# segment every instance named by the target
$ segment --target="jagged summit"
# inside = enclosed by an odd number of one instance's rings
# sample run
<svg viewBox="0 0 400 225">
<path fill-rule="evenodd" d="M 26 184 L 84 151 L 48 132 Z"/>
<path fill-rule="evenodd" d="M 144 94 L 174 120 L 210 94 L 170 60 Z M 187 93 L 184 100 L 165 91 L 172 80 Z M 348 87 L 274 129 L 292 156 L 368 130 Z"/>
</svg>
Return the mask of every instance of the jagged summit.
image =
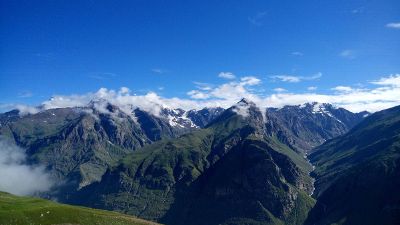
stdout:
<svg viewBox="0 0 400 225">
<path fill-rule="evenodd" d="M 247 98 L 242 98 L 239 102 L 235 103 L 238 104 L 252 105 L 256 105 L 254 102 Z"/>
<path fill-rule="evenodd" d="M 228 109 L 228 111 L 232 111 L 235 113 L 244 117 L 250 117 L 248 116 L 257 117 L 262 116 L 261 110 L 257 106 L 254 102 L 246 98 L 242 98 L 241 100 Z"/>
</svg>

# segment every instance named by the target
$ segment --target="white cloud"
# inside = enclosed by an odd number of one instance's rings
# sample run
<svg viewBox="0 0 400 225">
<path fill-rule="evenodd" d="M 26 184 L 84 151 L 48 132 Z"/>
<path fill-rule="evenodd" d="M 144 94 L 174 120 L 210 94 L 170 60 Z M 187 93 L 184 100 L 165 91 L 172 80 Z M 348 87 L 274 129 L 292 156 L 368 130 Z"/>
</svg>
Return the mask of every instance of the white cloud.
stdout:
<svg viewBox="0 0 400 225">
<path fill-rule="evenodd" d="M 0 190 L 3 191 L 18 195 L 32 195 L 38 192 L 48 191 L 54 184 L 51 180 L 49 175 L 42 166 L 34 166 L 26 164 L 26 156 L 24 150 L 13 144 L 7 141 L 2 137 L 0 135 Z"/>
<path fill-rule="evenodd" d="M 313 91 L 317 90 L 317 87 L 315 86 L 311 86 L 306 88 L 308 89 L 306 90 Z"/>
<path fill-rule="evenodd" d="M 349 86 L 343 85 L 331 88 L 332 93 L 324 94 L 315 93 L 316 87 L 309 87 L 308 92 L 304 93 L 282 92 L 280 89 L 274 91 L 281 91 L 270 95 L 266 95 L 265 91 L 261 91 L 263 87 L 256 87 L 253 85 L 259 85 L 261 80 L 253 76 L 242 77 L 237 81 L 233 81 L 214 86 L 213 84 L 202 85 L 196 84 L 197 88 L 187 92 L 189 98 L 166 98 L 161 96 L 154 92 L 149 92 L 144 95 L 137 95 L 132 91 L 125 87 L 118 90 L 111 90 L 104 88 L 99 89 L 97 92 L 80 95 L 56 95 L 48 101 L 43 102 L 40 108 L 18 105 L 18 108 L 25 113 L 35 113 L 41 110 L 53 108 L 74 107 L 80 107 L 85 106 L 92 100 L 96 100 L 103 99 L 119 107 L 123 112 L 130 113 L 137 107 L 147 111 L 155 115 L 159 115 L 160 111 L 163 107 L 189 109 L 200 109 L 206 107 L 218 107 L 228 108 L 244 98 L 248 99 L 254 102 L 262 109 L 266 107 L 280 107 L 286 105 L 293 105 L 302 104 L 306 102 L 324 102 L 343 107 L 355 112 L 368 110 L 372 112 L 400 104 L 400 74 L 394 74 L 369 82 L 370 88 L 353 88 Z M 307 77 L 301 77 L 301 79 L 315 79 L 322 75 L 318 73 Z M 105 108 L 103 104 L 98 104 L 99 109 Z"/>
<path fill-rule="evenodd" d="M 353 88 L 352 88 L 348 86 L 337 86 L 333 88 L 332 89 L 332 90 L 340 92 L 349 92 L 353 91 Z"/>
<path fill-rule="evenodd" d="M 72 107 L 82 107 L 87 105 L 90 101 L 96 97 L 96 95 L 92 93 L 89 93 L 85 95 L 71 95 L 67 96 L 61 95 L 56 95 L 52 97 L 48 100 L 43 102 L 42 105 L 43 109 L 61 108 Z M 98 90 L 97 95 L 99 98 L 102 92 L 104 96 L 104 91 L 108 89 L 102 88 Z"/>
<path fill-rule="evenodd" d="M 304 93 L 305 94 L 288 93 L 284 93 L 274 94 L 264 99 L 262 104 L 277 107 L 281 107 L 285 105 L 295 105 L 302 104 L 308 102 L 321 102 L 330 103 L 340 107 L 342 107 L 354 112 L 358 112 L 366 110 L 372 112 L 398 105 L 400 105 L 400 89 L 381 90 L 377 89 L 373 89 L 371 90 L 361 90 L 348 93 L 328 94 Z"/>
<path fill-rule="evenodd" d="M 303 77 L 304 80 L 313 80 L 318 79 L 322 77 L 322 73 L 320 72 L 317 73 L 308 77 Z"/>
<path fill-rule="evenodd" d="M 231 104 L 238 101 L 243 98 L 247 98 L 252 99 L 256 98 L 256 95 L 255 95 L 250 92 L 249 91 L 246 86 L 250 86 L 259 81 L 253 80 L 248 80 L 250 81 L 238 82 L 240 83 L 235 82 L 231 82 L 229 83 L 223 84 L 217 87 L 210 92 L 210 97 L 218 99 L 222 99 L 230 102 L 233 101 Z"/>
<path fill-rule="evenodd" d="M 322 78 L 322 74 L 323 73 L 319 72 L 315 74 L 310 76 L 303 76 L 285 75 L 274 75 L 270 77 L 275 80 L 279 80 L 283 82 L 296 83 L 303 81 L 311 80 L 315 80 L 320 78 L 321 76 Z"/>
<path fill-rule="evenodd" d="M 29 114 L 35 114 L 41 111 L 40 110 L 40 109 L 36 107 L 26 105 L 22 104 L 15 104 L 11 103 L 9 104 L 0 104 L 0 112 L 13 110 L 17 110 L 19 111 L 19 115 L 23 116 Z"/>
<path fill-rule="evenodd" d="M 301 52 L 295 51 L 296 52 L 292 52 L 291 55 L 296 56 L 301 56 L 305 55 Z"/>
<path fill-rule="evenodd" d="M 226 79 L 235 79 L 236 76 L 232 73 L 230 72 L 220 72 L 218 75 L 218 77 Z"/>
<path fill-rule="evenodd" d="M 296 83 L 301 81 L 301 78 L 297 76 L 287 75 L 273 75 L 275 76 L 271 76 L 271 78 L 280 80 L 281 81 L 285 82 Z"/>
<path fill-rule="evenodd" d="M 400 22 L 398 23 L 390 23 L 386 24 L 386 27 L 389 28 L 396 29 L 400 29 Z"/>
<path fill-rule="evenodd" d="M 370 82 L 371 83 L 373 84 L 387 86 L 391 86 L 400 87 L 400 74 L 395 74 L 393 75 L 388 76 L 390 77 L 385 77 L 381 78 L 378 80 Z"/>
<path fill-rule="evenodd" d="M 213 85 L 208 83 L 196 82 L 192 82 L 197 86 L 195 87 L 201 90 L 206 91 L 212 90 Z"/>
<path fill-rule="evenodd" d="M 128 95 L 130 93 L 130 89 L 126 87 L 121 87 L 119 91 L 119 94 L 122 95 Z"/>
<path fill-rule="evenodd" d="M 251 86 L 253 85 L 257 85 L 261 83 L 261 80 L 256 77 L 252 76 L 245 76 L 247 77 L 243 77 L 239 80 L 241 80 L 241 85 L 247 85 Z"/>
<path fill-rule="evenodd" d="M 356 57 L 355 51 L 350 49 L 346 49 L 342 51 L 338 54 L 342 57 L 348 59 L 355 59 Z"/>
<path fill-rule="evenodd" d="M 250 116 L 249 115 L 249 113 L 250 105 L 242 102 L 238 102 L 240 103 L 235 104 L 232 109 L 233 111 L 239 115 L 243 116 L 244 117 Z"/>
<path fill-rule="evenodd" d="M 210 97 L 210 95 L 201 91 L 197 90 L 192 90 L 188 92 L 187 91 L 187 96 L 188 94 L 191 98 L 196 99 L 206 99 Z"/>
<path fill-rule="evenodd" d="M 34 114 L 38 113 L 40 110 L 36 107 L 29 106 L 20 104 L 12 105 L 14 106 L 12 107 L 18 110 L 19 110 L 19 114 L 21 115 Z"/>
<path fill-rule="evenodd" d="M 283 88 L 277 88 L 273 89 L 275 92 L 286 92 L 287 90 Z"/>
<path fill-rule="evenodd" d="M 205 89 L 201 87 L 196 90 L 192 90 L 187 93 L 191 98 L 197 100 L 201 99 L 201 102 L 194 103 L 194 105 L 201 106 L 200 108 L 205 107 L 219 106 L 222 107 L 229 107 L 243 98 L 247 98 L 256 101 L 259 99 L 258 95 L 252 92 L 249 88 L 253 86 L 258 85 L 262 82 L 260 79 L 254 76 L 246 76 L 239 79 L 239 81 L 233 81 L 219 85 L 219 86 L 211 88 Z"/>
</svg>

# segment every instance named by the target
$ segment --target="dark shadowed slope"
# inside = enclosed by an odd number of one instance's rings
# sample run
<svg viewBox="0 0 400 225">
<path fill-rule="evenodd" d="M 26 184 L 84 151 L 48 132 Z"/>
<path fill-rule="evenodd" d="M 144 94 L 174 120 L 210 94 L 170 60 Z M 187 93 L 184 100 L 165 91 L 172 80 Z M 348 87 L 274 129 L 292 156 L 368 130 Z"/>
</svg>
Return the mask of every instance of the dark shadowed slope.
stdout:
<svg viewBox="0 0 400 225">
<path fill-rule="evenodd" d="M 345 135 L 334 139 L 319 147 L 309 157 L 316 167 L 315 174 L 317 178 L 315 196 L 319 199 L 308 220 L 308 224 L 400 224 L 400 194 L 399 190 L 400 184 L 400 106 L 378 112 L 370 116 Z"/>
<path fill-rule="evenodd" d="M 107 172 L 101 181 L 83 188 L 73 202 L 96 207 L 117 210 L 148 219 L 155 220 L 168 224 L 211 224 L 300 224 L 306 217 L 307 213 L 314 203 L 307 193 L 311 192 L 311 181 L 308 175 L 310 168 L 302 156 L 278 141 L 275 137 L 266 136 L 262 113 L 253 103 L 243 101 L 226 111 L 206 129 L 198 130 L 175 139 L 157 142 L 131 154 L 120 164 Z M 237 115 L 246 111 L 246 115 Z"/>
</svg>

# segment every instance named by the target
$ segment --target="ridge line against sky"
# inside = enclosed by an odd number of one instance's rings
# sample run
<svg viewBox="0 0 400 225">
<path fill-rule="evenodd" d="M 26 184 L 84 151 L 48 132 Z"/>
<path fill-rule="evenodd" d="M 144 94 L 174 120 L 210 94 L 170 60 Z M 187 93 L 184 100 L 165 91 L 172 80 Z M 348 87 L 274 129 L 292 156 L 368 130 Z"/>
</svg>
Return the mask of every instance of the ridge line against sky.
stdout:
<svg viewBox="0 0 400 225">
<path fill-rule="evenodd" d="M 287 0 L 215 1 L 166 1 L 161 3 L 157 0 L 139 1 L 53 1 L 3 0 L 0 4 L 0 113 L 17 106 L 27 108 L 45 103 L 50 107 L 81 104 L 98 93 L 105 93 L 116 99 L 136 102 L 128 96 L 185 108 L 221 105 L 227 107 L 244 97 L 250 98 L 263 107 L 317 101 L 331 103 L 356 111 L 368 110 L 375 111 L 399 104 L 398 75 L 400 71 L 400 0 L 383 0 L 291 1 Z M 120 87 L 129 87 L 130 93 L 121 92 Z M 72 102 L 60 101 L 60 96 Z M 47 101 L 53 95 L 53 101 Z"/>
<path fill-rule="evenodd" d="M 173 108 L 181 108 L 186 110 L 193 109 L 201 109 L 205 107 L 220 107 L 227 108 L 233 105 L 243 98 L 246 98 L 256 103 L 260 108 L 273 107 L 281 107 L 287 105 L 298 105 L 310 102 L 330 103 L 338 107 L 342 107 L 354 112 L 368 111 L 373 112 L 400 105 L 400 74 L 395 74 L 355 86 L 338 86 L 330 88 L 332 94 L 320 94 L 316 92 L 316 87 L 309 88 L 307 92 L 301 93 L 293 93 L 281 88 L 276 88 L 274 93 L 270 95 L 266 95 L 256 88 L 262 84 L 262 80 L 254 76 L 239 77 L 231 72 L 221 72 L 218 76 L 222 79 L 228 80 L 224 84 L 217 85 L 195 82 L 196 88 L 187 92 L 188 98 L 182 98 L 175 97 L 169 98 L 164 97 L 152 91 L 140 96 L 126 87 L 121 87 L 118 91 L 101 87 L 97 92 L 83 94 L 61 95 L 54 95 L 48 100 L 41 103 L 42 109 L 46 109 L 70 107 L 82 107 L 87 106 L 92 100 L 104 99 L 113 104 L 117 105 L 123 110 L 128 113 L 132 110 L 131 106 L 138 107 L 158 115 L 162 107 Z M 27 113 L 37 113 L 39 109 L 31 106 L 20 104 L 2 104 L 0 108 L 9 110 L 13 108 L 19 109 L 22 114 Z M 293 82 L 293 79 L 280 79 L 284 82 Z M 321 78 L 322 74 L 318 73 L 316 77 Z M 277 76 L 271 76 L 273 80 Z"/>
</svg>

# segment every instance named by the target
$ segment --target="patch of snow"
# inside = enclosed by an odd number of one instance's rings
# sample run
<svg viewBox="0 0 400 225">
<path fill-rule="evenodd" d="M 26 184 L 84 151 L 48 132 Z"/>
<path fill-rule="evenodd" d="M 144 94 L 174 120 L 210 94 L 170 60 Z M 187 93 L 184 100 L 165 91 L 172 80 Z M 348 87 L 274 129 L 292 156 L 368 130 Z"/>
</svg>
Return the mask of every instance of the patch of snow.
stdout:
<svg viewBox="0 0 400 225">
<path fill-rule="evenodd" d="M 298 104 L 299 108 L 304 108 L 310 103 L 304 103 L 300 105 L 299 106 Z"/>
<path fill-rule="evenodd" d="M 325 109 L 323 105 L 324 104 L 318 103 L 314 103 L 313 106 L 312 113 L 323 113 L 323 112 Z"/>
<path fill-rule="evenodd" d="M 174 127 L 178 126 L 183 128 L 184 126 L 178 123 L 177 124 L 176 118 L 170 115 L 168 115 L 169 124 Z"/>
<path fill-rule="evenodd" d="M 198 128 L 198 126 L 194 124 L 194 122 L 190 119 L 187 116 L 188 112 L 181 109 L 174 109 L 170 111 L 173 112 L 173 115 L 170 115 L 166 116 L 166 120 L 167 119 L 169 124 L 173 127 L 179 127 L 183 128 L 187 127 L 194 128 Z"/>
<path fill-rule="evenodd" d="M 326 103 L 313 103 L 313 107 L 312 112 L 314 114 L 324 114 L 335 119 L 339 122 L 343 124 L 344 123 L 329 112 L 326 108 Z"/>
</svg>

